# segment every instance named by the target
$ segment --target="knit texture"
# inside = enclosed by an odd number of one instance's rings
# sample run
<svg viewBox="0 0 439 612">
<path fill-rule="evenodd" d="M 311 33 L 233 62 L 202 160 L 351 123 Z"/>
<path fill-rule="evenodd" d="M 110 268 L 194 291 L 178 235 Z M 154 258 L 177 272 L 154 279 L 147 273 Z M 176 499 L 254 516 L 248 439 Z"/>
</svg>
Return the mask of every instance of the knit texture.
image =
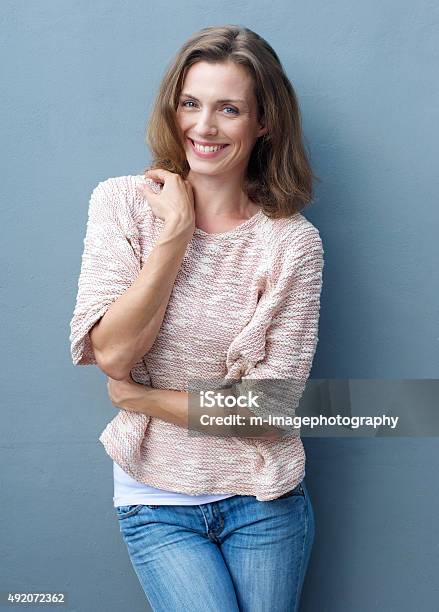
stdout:
<svg viewBox="0 0 439 612">
<path fill-rule="evenodd" d="M 295 381 L 287 412 L 294 415 L 310 372 L 318 340 L 318 328 L 324 252 L 318 229 L 299 212 L 286 219 L 271 220 L 261 212 L 229 231 L 211 235 L 196 227 L 179 269 L 159 333 L 152 347 L 132 369 L 131 376 L 137 382 L 157 388 L 187 391 L 189 380 L 227 380 L 278 379 Z M 154 487 L 195 495 L 226 493 L 253 495 L 260 501 L 275 499 L 296 486 L 305 475 L 305 452 L 299 435 L 289 435 L 277 440 L 197 435 L 178 425 L 121 408 L 99 437 L 108 455 L 136 480 Z M 75 365 L 97 364 L 88 332 L 105 313 L 110 305 L 132 285 L 160 235 L 164 222 L 153 214 L 144 191 L 144 177 L 131 175 L 107 179 L 96 186 L 91 195 L 76 303 L 70 326 L 71 357 Z"/>
</svg>

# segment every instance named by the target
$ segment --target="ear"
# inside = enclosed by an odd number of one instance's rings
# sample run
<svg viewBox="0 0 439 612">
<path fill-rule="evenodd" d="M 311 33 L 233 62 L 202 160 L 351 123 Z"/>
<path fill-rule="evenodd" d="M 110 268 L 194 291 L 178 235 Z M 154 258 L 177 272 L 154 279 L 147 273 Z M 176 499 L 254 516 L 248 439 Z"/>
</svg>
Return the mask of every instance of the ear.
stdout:
<svg viewBox="0 0 439 612">
<path fill-rule="evenodd" d="M 267 127 L 266 127 L 262 124 L 260 124 L 260 129 L 258 131 L 257 136 L 260 137 L 267 133 L 268 129 Z"/>
</svg>

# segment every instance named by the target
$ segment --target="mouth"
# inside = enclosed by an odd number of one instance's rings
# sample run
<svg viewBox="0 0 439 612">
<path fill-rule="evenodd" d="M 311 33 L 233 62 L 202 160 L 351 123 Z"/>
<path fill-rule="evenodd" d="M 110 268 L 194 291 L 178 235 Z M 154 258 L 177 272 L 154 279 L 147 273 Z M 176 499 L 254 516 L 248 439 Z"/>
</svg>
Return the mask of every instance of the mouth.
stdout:
<svg viewBox="0 0 439 612">
<path fill-rule="evenodd" d="M 188 138 L 189 142 L 191 143 L 191 147 L 194 152 L 198 157 L 205 158 L 211 158 L 219 156 L 229 145 L 230 144 L 222 144 L 218 150 L 209 151 L 206 151 L 196 148 L 194 141 L 190 138 Z"/>
</svg>

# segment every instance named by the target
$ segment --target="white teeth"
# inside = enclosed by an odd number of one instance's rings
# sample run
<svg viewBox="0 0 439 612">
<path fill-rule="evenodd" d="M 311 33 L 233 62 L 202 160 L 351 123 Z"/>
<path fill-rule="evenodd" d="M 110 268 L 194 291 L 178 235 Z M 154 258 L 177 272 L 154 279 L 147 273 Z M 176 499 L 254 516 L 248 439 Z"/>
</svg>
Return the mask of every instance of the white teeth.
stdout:
<svg viewBox="0 0 439 612">
<path fill-rule="evenodd" d="M 219 146 L 206 146 L 200 145 L 192 141 L 194 143 L 194 147 L 199 151 L 208 153 L 209 152 L 213 152 L 219 150 L 219 149 L 224 148 L 225 145 Z"/>
</svg>

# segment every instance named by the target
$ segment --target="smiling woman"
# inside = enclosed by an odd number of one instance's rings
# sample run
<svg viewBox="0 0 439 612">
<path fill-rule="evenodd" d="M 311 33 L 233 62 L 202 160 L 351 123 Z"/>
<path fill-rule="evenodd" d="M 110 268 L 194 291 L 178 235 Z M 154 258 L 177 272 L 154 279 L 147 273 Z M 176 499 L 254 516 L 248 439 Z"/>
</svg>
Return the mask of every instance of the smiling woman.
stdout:
<svg viewBox="0 0 439 612">
<path fill-rule="evenodd" d="M 191 37 L 176 54 L 161 83 L 148 128 L 147 139 L 154 161 L 143 175 L 114 177 L 100 183 L 92 193 L 75 311 L 71 324 L 71 351 L 74 364 L 98 364 L 107 375 L 110 400 L 119 411 L 99 437 L 114 465 L 114 503 L 121 531 L 134 568 L 151 606 L 157 611 L 204 610 L 214 612 L 267 609 L 297 611 L 314 536 L 314 513 L 305 482 L 305 452 L 300 437 L 272 426 L 258 425 L 249 436 L 240 423 L 248 416 L 267 415 L 267 404 L 240 406 L 229 420 L 230 405 L 219 401 L 208 411 L 191 400 L 199 400 L 199 380 L 207 393 L 227 387 L 232 395 L 266 380 L 277 399 L 268 416 L 293 416 L 310 372 L 317 344 L 324 251 L 318 230 L 300 212 L 312 199 L 312 172 L 302 141 L 299 109 L 295 93 L 274 50 L 263 38 L 245 27 L 230 25 L 205 28 Z M 194 423 L 199 409 L 209 417 L 218 416 L 223 436 L 210 429 L 200 435 Z M 281 397 L 277 394 L 286 380 L 289 392 Z"/>
<path fill-rule="evenodd" d="M 180 130 L 185 140 L 190 142 L 188 162 L 191 168 L 187 176 L 196 178 L 198 165 L 192 162 L 195 153 L 199 153 L 201 158 L 217 159 L 218 163 L 212 164 L 207 168 L 203 164 L 202 169 L 203 176 L 216 177 L 217 182 L 223 179 L 226 172 L 229 181 L 235 177 L 238 184 L 247 167 L 250 155 L 258 139 L 266 133 L 267 129 L 258 119 L 256 96 L 253 91 L 253 80 L 246 69 L 230 61 L 213 64 L 205 61 L 200 61 L 190 67 L 187 72 L 184 84 L 186 89 L 196 92 L 198 97 L 187 101 L 184 96 L 177 109 L 177 119 Z M 227 92 L 240 98 L 234 102 L 238 107 L 230 107 L 228 99 L 216 100 L 216 91 Z M 219 146 L 219 150 L 212 155 L 193 143 L 207 144 L 211 147 Z M 188 102 L 195 105 L 187 108 Z"/>
<path fill-rule="evenodd" d="M 211 213 L 233 211 L 237 207 L 244 210 L 248 202 L 261 207 L 269 218 L 285 218 L 305 208 L 313 200 L 313 180 L 320 180 L 313 172 L 303 140 L 299 104 L 293 87 L 287 76 L 275 51 L 267 41 L 247 28 L 235 26 L 205 28 L 188 39 L 171 61 L 160 85 L 147 128 L 146 141 L 153 155 L 152 162 L 147 169 L 162 168 L 191 180 L 199 191 L 199 210 L 208 208 Z M 224 151 L 210 156 L 196 150 L 193 141 L 210 146 L 228 144 Z M 213 177 L 207 189 L 198 173 L 199 168 L 202 176 Z M 246 197 L 237 197 L 242 190 Z M 219 191 L 215 188 L 220 182 L 222 187 Z M 228 174 L 224 186 L 224 173 Z"/>
</svg>

